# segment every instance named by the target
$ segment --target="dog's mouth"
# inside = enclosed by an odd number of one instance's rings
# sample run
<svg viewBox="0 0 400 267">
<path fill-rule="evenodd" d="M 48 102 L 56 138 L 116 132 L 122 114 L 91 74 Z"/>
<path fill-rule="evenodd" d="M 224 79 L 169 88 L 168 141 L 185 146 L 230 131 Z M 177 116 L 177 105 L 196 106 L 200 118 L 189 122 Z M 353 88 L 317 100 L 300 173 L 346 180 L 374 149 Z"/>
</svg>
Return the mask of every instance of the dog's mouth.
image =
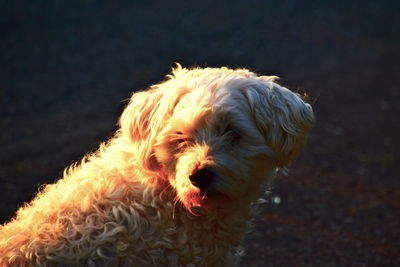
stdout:
<svg viewBox="0 0 400 267">
<path fill-rule="evenodd" d="M 222 192 L 218 191 L 214 189 L 201 189 L 193 187 L 190 191 L 186 192 L 187 193 L 180 198 L 186 208 L 191 211 L 193 207 L 215 208 L 219 206 L 227 206 L 225 205 L 233 200 L 226 194 Z"/>
<path fill-rule="evenodd" d="M 216 170 L 209 167 L 196 170 L 189 176 L 177 174 L 175 179 L 171 179 L 173 187 L 176 189 L 178 198 L 189 211 L 193 211 L 192 208 L 196 207 L 213 208 L 225 206 L 232 201 L 232 196 L 229 196 L 229 191 L 225 192 L 223 187 L 220 182 L 221 178 Z"/>
<path fill-rule="evenodd" d="M 220 191 L 216 191 L 218 190 L 212 188 L 208 189 L 200 189 L 194 197 L 196 200 L 193 202 L 194 206 L 210 207 L 223 206 L 232 201 L 232 198 L 228 195 Z"/>
<path fill-rule="evenodd" d="M 200 188 L 200 193 L 199 193 L 202 199 L 203 198 L 209 198 L 216 197 L 221 194 L 222 194 L 222 193 L 214 189 L 212 189 Z"/>
<path fill-rule="evenodd" d="M 219 192 L 215 192 L 204 195 L 203 198 L 202 196 L 201 203 L 205 206 L 210 206 L 223 205 L 232 200 L 229 196 L 223 193 Z"/>
</svg>

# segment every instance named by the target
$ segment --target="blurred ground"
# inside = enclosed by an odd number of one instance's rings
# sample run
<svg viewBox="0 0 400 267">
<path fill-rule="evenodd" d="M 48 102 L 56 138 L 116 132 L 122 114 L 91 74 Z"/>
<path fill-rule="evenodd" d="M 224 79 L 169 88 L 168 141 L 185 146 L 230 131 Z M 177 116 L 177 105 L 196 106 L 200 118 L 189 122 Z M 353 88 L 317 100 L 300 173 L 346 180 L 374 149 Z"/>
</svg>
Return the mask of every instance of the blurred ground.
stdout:
<svg viewBox="0 0 400 267">
<path fill-rule="evenodd" d="M 133 90 L 142 89 L 162 79 L 175 61 L 185 65 L 247 67 L 259 73 L 279 75 L 284 85 L 306 92 L 313 97 L 314 107 L 318 121 L 306 149 L 288 177 L 281 177 L 255 223 L 255 230 L 246 240 L 246 253 L 241 266 L 400 266 L 400 186 L 398 159 L 400 76 L 399 58 L 400 36 L 399 5 L 397 1 L 255 1 L 173 1 L 122 1 L 115 5 L 93 0 L 71 1 L 0 1 L 0 199 L 0 222 L 7 221 L 21 204 L 30 200 L 41 184 L 53 182 L 62 175 L 62 169 L 88 152 L 95 150 L 99 142 L 106 140 L 116 128 L 115 124 L 127 98 Z"/>
</svg>

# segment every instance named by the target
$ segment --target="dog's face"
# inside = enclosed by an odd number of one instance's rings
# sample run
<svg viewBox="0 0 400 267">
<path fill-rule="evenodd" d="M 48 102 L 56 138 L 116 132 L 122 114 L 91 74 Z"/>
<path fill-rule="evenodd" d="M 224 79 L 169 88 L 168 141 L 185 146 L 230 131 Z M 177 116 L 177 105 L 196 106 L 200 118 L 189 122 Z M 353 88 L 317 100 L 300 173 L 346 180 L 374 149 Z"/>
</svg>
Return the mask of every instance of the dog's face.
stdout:
<svg viewBox="0 0 400 267">
<path fill-rule="evenodd" d="M 169 178 L 169 182 L 175 189 L 180 200 L 188 207 L 201 205 L 208 202 L 214 198 L 223 196 L 232 200 L 242 198 L 249 192 L 254 192 L 262 181 L 273 173 L 277 165 L 269 157 L 265 142 L 251 115 L 250 109 L 243 95 L 231 93 L 230 88 L 218 88 L 214 91 L 200 90 L 191 91 L 181 97 L 170 117 L 165 122 L 164 128 L 158 134 L 155 144 L 155 156 Z"/>
<path fill-rule="evenodd" d="M 277 168 L 286 166 L 294 160 L 305 142 L 309 130 L 314 120 L 311 107 L 302 101 L 299 96 L 273 82 L 276 77 L 257 76 L 247 70 L 211 69 L 197 69 L 191 70 L 183 69 L 178 66 L 168 81 L 155 86 L 149 91 L 135 94 L 121 118 L 121 126 L 123 134 L 128 134 L 130 139 L 139 145 L 144 168 L 161 174 L 175 190 L 177 198 L 190 210 L 194 206 L 203 206 L 210 207 L 224 205 L 228 202 L 249 202 L 258 196 L 261 184 L 272 179 Z"/>
</svg>

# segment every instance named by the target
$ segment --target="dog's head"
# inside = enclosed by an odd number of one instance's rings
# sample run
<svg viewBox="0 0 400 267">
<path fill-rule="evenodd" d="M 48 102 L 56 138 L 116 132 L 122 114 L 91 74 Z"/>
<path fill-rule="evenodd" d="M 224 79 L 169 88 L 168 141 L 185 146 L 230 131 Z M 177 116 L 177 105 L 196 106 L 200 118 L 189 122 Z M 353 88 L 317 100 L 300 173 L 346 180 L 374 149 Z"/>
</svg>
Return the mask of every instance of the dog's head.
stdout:
<svg viewBox="0 0 400 267">
<path fill-rule="evenodd" d="M 165 82 L 153 86 L 147 91 L 140 92 L 133 95 L 129 104 L 123 113 L 120 121 L 122 134 L 128 137 L 135 145 L 143 169 L 155 173 L 161 173 L 175 190 L 177 198 L 190 210 L 194 206 L 207 206 L 218 205 L 221 201 L 252 200 L 258 195 L 260 184 L 273 178 L 277 168 L 285 168 L 295 160 L 304 145 L 314 120 L 311 106 L 303 101 L 300 96 L 274 82 L 277 77 L 271 76 L 259 76 L 245 69 L 232 70 L 226 68 L 186 69 L 178 65 Z"/>
</svg>

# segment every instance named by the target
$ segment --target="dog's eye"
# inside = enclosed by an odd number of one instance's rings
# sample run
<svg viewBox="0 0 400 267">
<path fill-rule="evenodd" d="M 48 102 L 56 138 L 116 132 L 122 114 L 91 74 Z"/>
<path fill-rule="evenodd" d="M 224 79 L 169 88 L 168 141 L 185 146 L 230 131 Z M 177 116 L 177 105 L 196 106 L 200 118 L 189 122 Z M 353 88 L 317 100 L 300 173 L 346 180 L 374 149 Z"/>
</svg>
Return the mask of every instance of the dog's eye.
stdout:
<svg viewBox="0 0 400 267">
<path fill-rule="evenodd" d="M 225 128 L 224 135 L 229 137 L 230 138 L 232 142 L 236 142 L 240 140 L 242 137 L 241 133 L 235 128 L 230 125 L 229 125 Z"/>
<path fill-rule="evenodd" d="M 173 133 L 172 136 L 171 141 L 172 139 L 171 145 L 175 147 L 173 148 L 179 148 L 186 145 L 186 144 L 192 140 L 190 137 L 186 136 L 183 132 L 179 131 L 177 131 Z"/>
<path fill-rule="evenodd" d="M 176 141 L 183 141 L 187 138 L 186 137 L 183 132 L 179 131 L 175 132 L 172 135 L 172 139 Z"/>
</svg>

